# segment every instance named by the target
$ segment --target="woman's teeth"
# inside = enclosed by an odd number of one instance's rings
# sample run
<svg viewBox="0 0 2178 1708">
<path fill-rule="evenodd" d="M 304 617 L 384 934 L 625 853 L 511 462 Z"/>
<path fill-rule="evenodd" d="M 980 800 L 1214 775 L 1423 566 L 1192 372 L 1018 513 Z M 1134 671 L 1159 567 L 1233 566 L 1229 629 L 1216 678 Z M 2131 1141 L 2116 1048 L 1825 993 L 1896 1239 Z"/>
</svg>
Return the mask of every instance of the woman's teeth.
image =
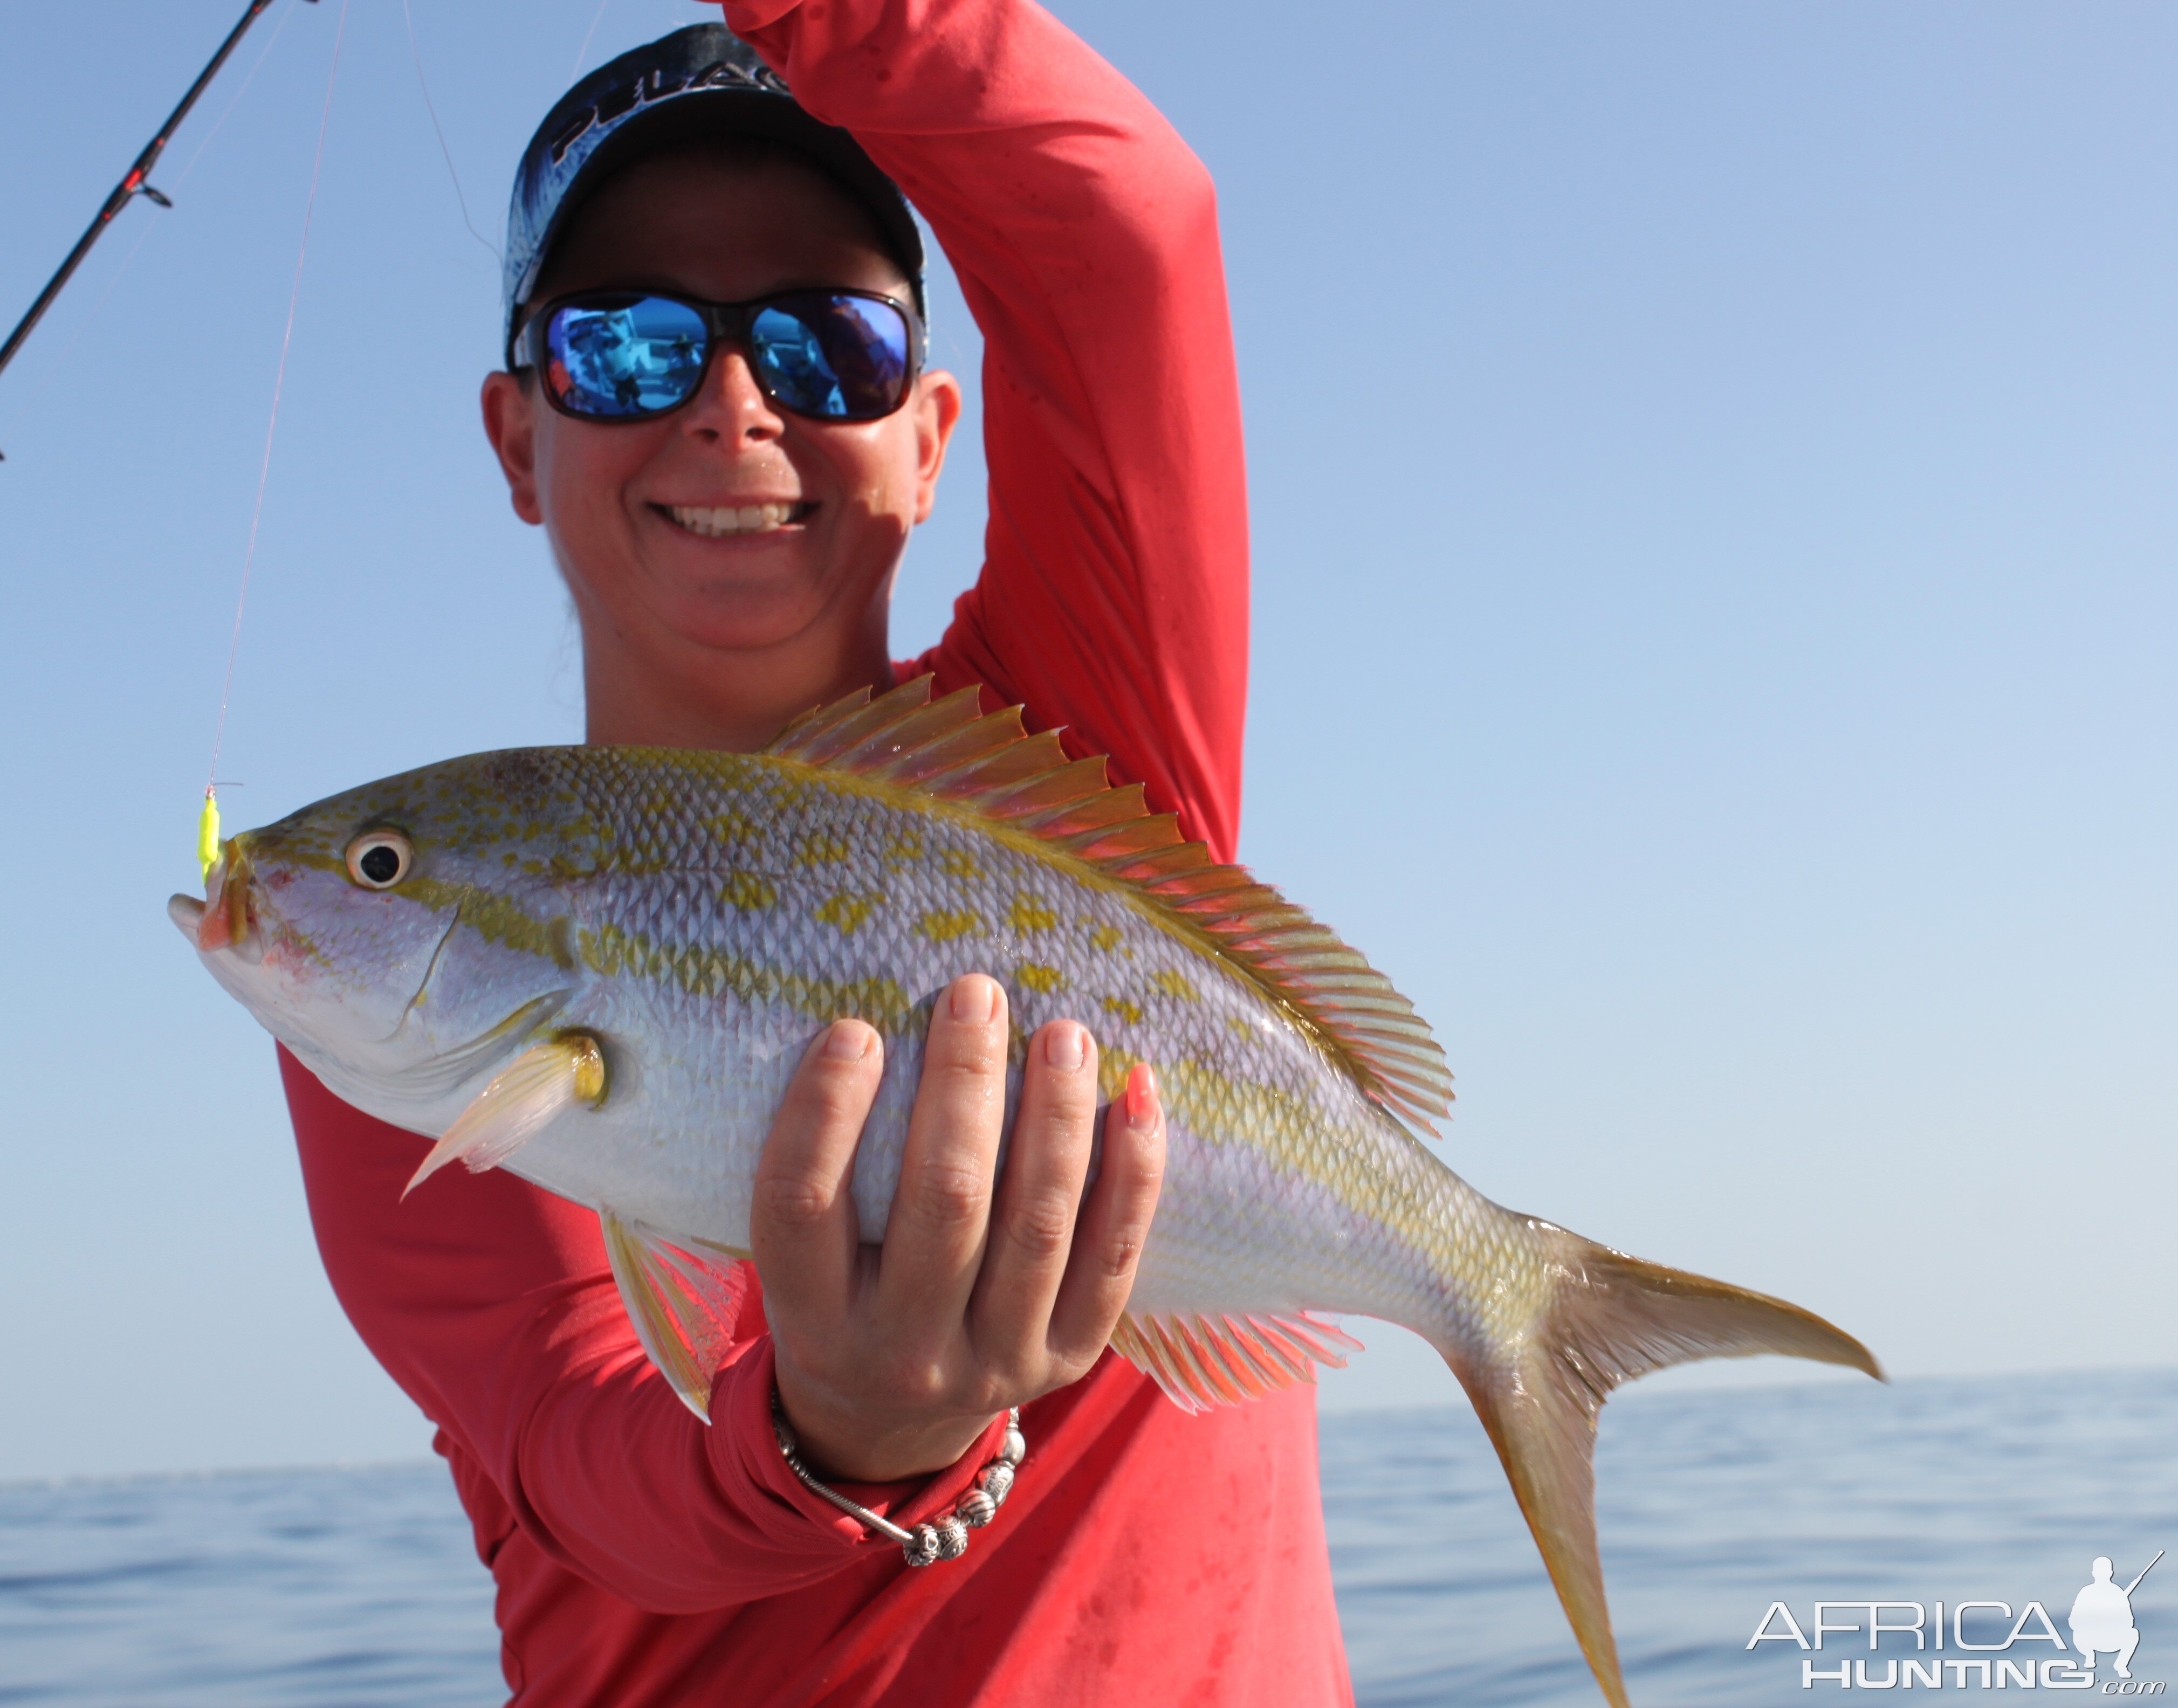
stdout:
<svg viewBox="0 0 2178 1708">
<path fill-rule="evenodd" d="M 804 518 L 814 506 L 806 502 L 757 504 L 732 507 L 665 506 L 667 514 L 678 525 L 701 536 L 709 537 L 766 533 Z"/>
</svg>

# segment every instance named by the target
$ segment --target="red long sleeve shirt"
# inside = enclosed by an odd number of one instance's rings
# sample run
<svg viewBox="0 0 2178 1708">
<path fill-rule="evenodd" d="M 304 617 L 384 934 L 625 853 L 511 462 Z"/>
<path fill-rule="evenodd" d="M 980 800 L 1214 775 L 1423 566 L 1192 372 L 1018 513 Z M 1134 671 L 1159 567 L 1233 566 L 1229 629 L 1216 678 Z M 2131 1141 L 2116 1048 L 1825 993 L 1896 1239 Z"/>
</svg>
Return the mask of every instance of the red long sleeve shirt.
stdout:
<svg viewBox="0 0 2178 1708">
<path fill-rule="evenodd" d="M 785 1468 L 770 1432 L 771 1350 L 753 1270 L 744 1264 L 743 1334 L 715 1382 L 709 1428 L 683 1409 L 637 1346 L 589 1213 L 498 1172 L 399 1201 L 425 1141 L 350 1109 L 288 1057 L 282 1059 L 317 1239 L 333 1286 L 365 1343 L 431 1420 L 497 1590 L 505 1671 L 517 1703 L 543 1708 L 815 1705 L 1325 1704 L 1350 1700 L 1323 1542 L 1310 1389 L 1189 1418 L 1112 1353 L 1082 1381 L 1025 1410 L 1029 1453 L 1010 1501 L 963 1559 L 920 1570 L 804 1490 Z M 983 383 L 990 490 L 986 566 L 940 644 L 919 661 L 945 691 L 976 681 L 1135 780 L 1227 858 L 1237 829 L 1245 671 L 1246 536 L 1240 420 L 1212 187 L 1205 170 L 1141 95 L 1029 0 L 726 0 L 726 14 L 817 115 L 849 128 L 921 208 L 952 260 L 987 342 Z M 905 1524 L 949 1509 L 994 1447 L 994 1436 L 928 1483 L 851 1490 Z"/>
</svg>

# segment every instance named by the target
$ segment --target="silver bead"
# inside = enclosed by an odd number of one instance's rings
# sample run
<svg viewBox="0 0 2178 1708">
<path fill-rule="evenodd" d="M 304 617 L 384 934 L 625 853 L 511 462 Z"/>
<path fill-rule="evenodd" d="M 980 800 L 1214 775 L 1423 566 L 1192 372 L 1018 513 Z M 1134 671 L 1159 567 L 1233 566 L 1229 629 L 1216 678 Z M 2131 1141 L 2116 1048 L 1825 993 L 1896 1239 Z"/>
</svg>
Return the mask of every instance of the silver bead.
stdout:
<svg viewBox="0 0 2178 1708">
<path fill-rule="evenodd" d="M 928 1566 L 943 1557 L 941 1538 L 936 1527 L 926 1522 L 915 1526 L 907 1542 L 903 1545 L 903 1553 L 909 1567 Z"/>
<path fill-rule="evenodd" d="M 1015 1474 L 1013 1466 L 1002 1461 L 995 1461 L 982 1470 L 978 1477 L 981 1490 L 988 1495 L 995 1505 L 1003 1504 L 1015 1481 Z"/>
<path fill-rule="evenodd" d="M 1005 1432 L 998 1458 L 1008 1465 L 1018 1465 L 1026 1456 L 1026 1437 L 1017 1426 L 1011 1426 Z"/>
<path fill-rule="evenodd" d="M 949 1515 L 936 1520 L 931 1527 L 935 1530 L 938 1539 L 939 1559 L 949 1560 L 959 1558 L 966 1552 L 970 1541 L 966 1529 L 958 1517 Z"/>
<path fill-rule="evenodd" d="M 968 1492 L 956 1504 L 955 1515 L 967 1528 L 975 1529 L 984 1527 L 996 1516 L 998 1502 L 984 1489 L 977 1488 Z"/>
</svg>

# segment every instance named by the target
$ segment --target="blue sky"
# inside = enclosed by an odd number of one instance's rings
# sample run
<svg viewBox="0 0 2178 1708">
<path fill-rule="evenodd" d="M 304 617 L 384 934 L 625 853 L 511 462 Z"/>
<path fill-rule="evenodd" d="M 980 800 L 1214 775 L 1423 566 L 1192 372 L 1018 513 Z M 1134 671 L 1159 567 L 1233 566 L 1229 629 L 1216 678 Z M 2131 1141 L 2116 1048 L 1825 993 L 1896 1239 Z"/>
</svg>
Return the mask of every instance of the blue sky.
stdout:
<svg viewBox="0 0 2178 1708">
<path fill-rule="evenodd" d="M 1441 1030 L 1461 1084 L 1446 1157 L 1489 1194 L 1643 1255 L 1783 1294 L 1834 1317 L 1905 1374 L 2171 1362 L 2178 940 L 2174 871 L 2174 145 L 2178 16 L 2149 5 L 1469 6 L 1399 0 L 1356 10 L 1119 1 L 1056 8 L 1164 107 L 1218 177 L 1250 433 L 1257 594 L 1245 857 L 1371 952 Z M 412 1455 L 429 1432 L 353 1338 L 318 1273 L 265 1037 L 206 980 L 162 916 L 189 860 L 340 4 L 278 0 L 156 175 L 176 208 L 130 207 L 0 385 L 0 549 L 8 603 L 0 1006 L 1 1476 Z M 572 632 L 539 538 L 512 518 L 475 422 L 476 380 L 495 357 L 495 263 L 464 227 L 395 0 L 352 0 L 221 771 L 230 824 L 255 824 L 354 781 L 469 749 L 572 738 L 580 723 Z M 0 29 L 0 320 L 13 320 L 240 7 L 232 0 L 16 8 Z M 424 65 L 473 216 L 495 242 L 517 151 L 577 67 L 707 11 L 679 0 L 409 0 Z M 967 446 L 910 555 L 896 611 L 899 651 L 927 643 L 979 559 L 982 468 Z M 1395 1333 L 1355 1324 L 1378 1349 L 1328 1389 L 1333 1404 L 1450 1399 L 1451 1378 Z M 937 350 L 972 381 L 977 342 L 949 281 L 939 287 Z"/>
</svg>

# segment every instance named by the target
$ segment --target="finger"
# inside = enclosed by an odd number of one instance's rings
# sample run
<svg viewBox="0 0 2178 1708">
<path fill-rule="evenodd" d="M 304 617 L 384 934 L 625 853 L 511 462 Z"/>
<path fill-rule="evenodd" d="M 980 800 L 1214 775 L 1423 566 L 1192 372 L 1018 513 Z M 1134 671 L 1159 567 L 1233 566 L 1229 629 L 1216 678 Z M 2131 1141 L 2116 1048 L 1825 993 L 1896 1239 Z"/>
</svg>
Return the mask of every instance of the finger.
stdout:
<svg viewBox="0 0 2178 1708">
<path fill-rule="evenodd" d="M 877 1092 L 883 1068 L 883 1045 L 875 1031 L 858 1020 L 843 1019 L 828 1028 L 806 1053 L 773 1123 L 755 1171 L 751 1213 L 751 1246 L 769 1311 L 787 1319 L 837 1323 L 851 1301 L 859 1234 L 850 1182 L 856 1149 Z"/>
<path fill-rule="evenodd" d="M 1165 1161 L 1165 1121 L 1155 1076 L 1146 1063 L 1131 1068 L 1122 1097 L 1114 1099 L 1108 1114 L 1100 1171 L 1081 1217 L 1066 1272 L 1051 1317 L 1050 1344 L 1056 1356 L 1084 1370 L 1104 1347 L 1126 1306 L 1156 1208 Z"/>
<path fill-rule="evenodd" d="M 971 1310 L 977 1345 L 987 1358 L 1018 1371 L 1032 1362 L 1040 1371 L 1048 1356 L 1048 1331 L 1052 1306 L 1064 1276 L 1096 1131 L 1097 1051 L 1086 1028 L 1071 1020 L 1047 1024 L 1030 1043 L 1020 1103 Z"/>
<path fill-rule="evenodd" d="M 1007 1037 L 1005 996 L 995 980 L 971 974 L 955 982 L 934 1006 L 884 1245 L 877 1293 L 880 1320 L 903 1333 L 942 1322 L 948 1333 L 958 1328 L 982 1257 L 1004 1105 Z"/>
</svg>

